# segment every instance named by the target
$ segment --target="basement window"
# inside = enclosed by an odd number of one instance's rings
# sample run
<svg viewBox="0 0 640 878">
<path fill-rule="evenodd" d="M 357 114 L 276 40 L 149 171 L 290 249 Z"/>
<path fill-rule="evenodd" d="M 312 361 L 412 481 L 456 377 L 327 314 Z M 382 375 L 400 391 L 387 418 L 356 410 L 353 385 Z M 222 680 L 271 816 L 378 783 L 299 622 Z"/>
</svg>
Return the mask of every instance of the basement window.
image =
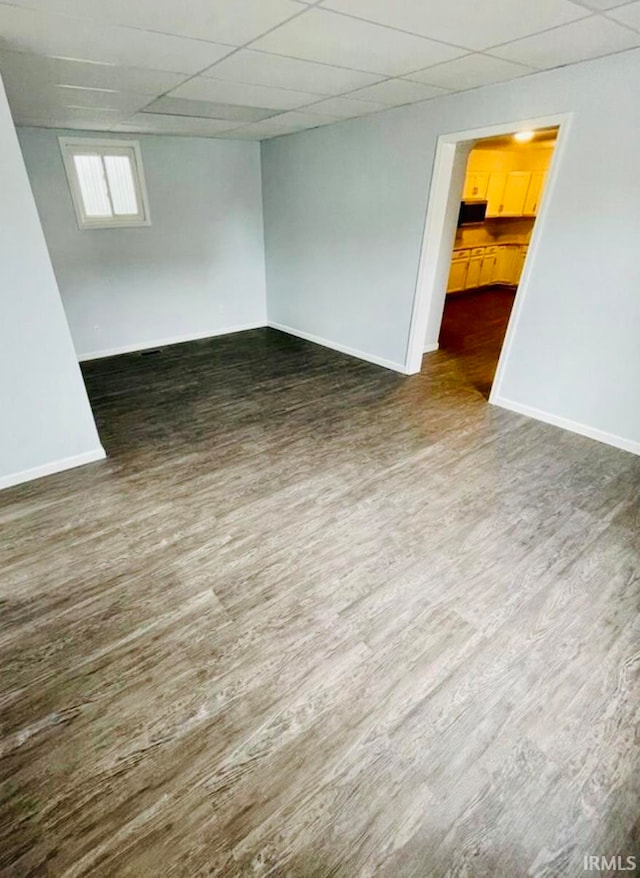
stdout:
<svg viewBox="0 0 640 878">
<path fill-rule="evenodd" d="M 99 229 L 150 226 L 149 210 L 139 141 L 89 138 L 85 139 L 64 137 L 59 140 L 79 229 Z"/>
</svg>

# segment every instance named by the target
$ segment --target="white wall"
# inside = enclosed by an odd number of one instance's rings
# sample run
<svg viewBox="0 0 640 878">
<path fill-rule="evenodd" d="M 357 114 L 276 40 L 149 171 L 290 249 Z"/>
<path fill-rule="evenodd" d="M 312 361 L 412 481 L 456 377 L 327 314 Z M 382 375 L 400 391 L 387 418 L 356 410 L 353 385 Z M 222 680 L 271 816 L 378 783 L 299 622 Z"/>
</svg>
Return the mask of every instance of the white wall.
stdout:
<svg viewBox="0 0 640 878">
<path fill-rule="evenodd" d="M 98 437 L 68 328 L 28 179 L 2 84 L 0 79 L 0 488 L 105 456 Z"/>
<path fill-rule="evenodd" d="M 152 226 L 118 230 L 78 230 L 57 139 L 59 135 L 93 136 L 89 133 L 26 128 L 18 130 L 20 141 L 78 356 L 84 358 L 205 336 L 266 323 L 266 306 L 260 158 L 259 144 L 248 142 L 162 136 L 131 136 L 140 141 L 149 197 Z"/>
<path fill-rule="evenodd" d="M 640 221 L 640 123 L 636 84 L 640 77 L 640 50 L 599 60 L 281 138 L 263 143 L 263 164 L 269 321 L 401 367 L 405 358 L 435 146 L 439 135 L 528 118 L 572 112 L 573 119 L 556 187 L 550 192 L 546 222 L 501 385 L 501 399 L 548 419 L 565 422 L 640 451 L 640 261 L 637 256 Z"/>
</svg>

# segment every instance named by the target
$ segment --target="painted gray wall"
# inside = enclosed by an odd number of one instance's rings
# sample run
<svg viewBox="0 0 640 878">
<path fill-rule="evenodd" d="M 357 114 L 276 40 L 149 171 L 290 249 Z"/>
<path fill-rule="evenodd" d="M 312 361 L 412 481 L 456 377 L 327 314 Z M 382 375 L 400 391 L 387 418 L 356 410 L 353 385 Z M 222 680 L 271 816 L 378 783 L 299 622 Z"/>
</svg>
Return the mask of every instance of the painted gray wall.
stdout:
<svg viewBox="0 0 640 878">
<path fill-rule="evenodd" d="M 637 256 L 640 221 L 640 120 L 636 85 L 640 78 L 640 50 L 582 64 L 273 140 L 262 144 L 269 320 L 400 365 L 405 358 L 435 148 L 438 135 L 517 120 L 570 112 L 574 115 L 557 183 L 549 198 L 547 218 L 501 387 L 502 396 L 523 405 L 634 441 L 640 441 L 640 261 Z"/>
<path fill-rule="evenodd" d="M 26 480 L 41 468 L 58 469 L 82 458 L 103 456 L 60 298 L 3 86 L 0 82 L 0 487 Z"/>
<path fill-rule="evenodd" d="M 212 139 L 134 135 L 130 139 L 140 140 L 152 221 L 151 227 L 113 230 L 78 230 L 58 143 L 58 136 L 104 136 L 93 133 L 22 128 L 18 134 L 78 356 L 83 359 L 113 351 L 139 349 L 163 342 L 213 335 L 237 328 L 266 323 L 266 303 L 260 155 L 258 143 Z"/>
</svg>

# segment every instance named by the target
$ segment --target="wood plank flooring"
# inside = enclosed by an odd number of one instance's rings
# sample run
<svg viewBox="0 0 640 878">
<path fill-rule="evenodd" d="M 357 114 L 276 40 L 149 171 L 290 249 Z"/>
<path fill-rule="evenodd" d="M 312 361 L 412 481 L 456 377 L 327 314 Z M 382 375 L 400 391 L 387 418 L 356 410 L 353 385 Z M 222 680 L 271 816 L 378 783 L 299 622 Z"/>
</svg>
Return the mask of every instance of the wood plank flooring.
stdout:
<svg viewBox="0 0 640 878">
<path fill-rule="evenodd" d="M 467 878 L 583 876 L 583 855 L 637 855 L 640 835 L 640 690 L 639 459 L 489 405 L 453 349 L 426 356 L 422 374 L 407 378 L 267 329 L 84 365 L 84 371 L 108 460 L 0 493 L 0 676 L 0 876 L 38 876 L 225 876 Z"/>
<path fill-rule="evenodd" d="M 495 286 L 474 291 L 447 295 L 439 341 L 440 349 L 455 356 L 456 363 L 462 374 L 463 380 L 481 393 L 488 399 L 512 308 L 516 290 L 502 286 Z"/>
</svg>

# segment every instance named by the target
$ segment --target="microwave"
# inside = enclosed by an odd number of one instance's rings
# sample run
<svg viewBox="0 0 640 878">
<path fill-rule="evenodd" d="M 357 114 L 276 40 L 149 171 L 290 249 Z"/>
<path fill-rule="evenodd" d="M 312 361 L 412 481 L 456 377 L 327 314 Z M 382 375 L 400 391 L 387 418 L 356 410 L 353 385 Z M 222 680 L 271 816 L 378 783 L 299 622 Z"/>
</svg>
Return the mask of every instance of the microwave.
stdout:
<svg viewBox="0 0 640 878">
<path fill-rule="evenodd" d="M 458 227 L 485 222 L 487 207 L 487 200 L 476 199 L 478 200 L 469 200 L 461 202 L 457 225 Z"/>
</svg>

